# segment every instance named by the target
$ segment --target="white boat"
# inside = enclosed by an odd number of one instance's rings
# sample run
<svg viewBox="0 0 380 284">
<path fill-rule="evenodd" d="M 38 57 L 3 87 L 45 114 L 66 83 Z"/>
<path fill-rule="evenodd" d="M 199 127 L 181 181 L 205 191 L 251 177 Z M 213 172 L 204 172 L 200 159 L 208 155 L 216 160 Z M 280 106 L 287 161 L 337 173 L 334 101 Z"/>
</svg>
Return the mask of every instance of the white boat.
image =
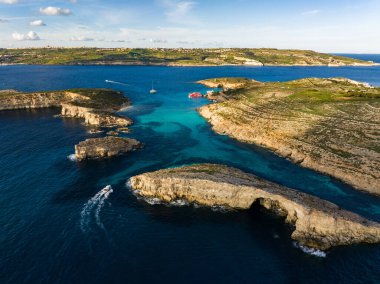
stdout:
<svg viewBox="0 0 380 284">
<path fill-rule="evenodd" d="M 152 89 L 150 90 L 150 94 L 154 94 L 157 93 L 157 90 L 155 90 L 153 84 L 153 80 L 152 82 Z"/>
</svg>

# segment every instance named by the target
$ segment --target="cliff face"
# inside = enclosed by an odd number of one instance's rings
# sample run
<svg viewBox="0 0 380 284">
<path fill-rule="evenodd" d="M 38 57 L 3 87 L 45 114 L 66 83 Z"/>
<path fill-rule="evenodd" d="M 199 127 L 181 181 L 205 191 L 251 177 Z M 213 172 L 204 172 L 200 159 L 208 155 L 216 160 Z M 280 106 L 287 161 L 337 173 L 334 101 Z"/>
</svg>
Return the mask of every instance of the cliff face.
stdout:
<svg viewBox="0 0 380 284">
<path fill-rule="evenodd" d="M 141 196 L 158 198 L 164 201 L 169 202 L 181 199 L 207 206 L 225 206 L 238 209 L 249 209 L 253 203 L 258 202 L 264 207 L 286 218 L 286 222 L 295 227 L 291 237 L 302 245 L 309 247 L 325 250 L 335 246 L 359 243 L 375 243 L 380 242 L 380 224 L 369 221 L 353 213 L 341 209 L 336 205 L 313 196 L 263 180 L 253 175 L 245 173 L 239 170 L 219 165 L 204 164 L 172 169 L 162 170 L 155 172 L 142 174 L 131 178 L 130 182 L 133 190 Z"/>
<path fill-rule="evenodd" d="M 36 108 L 59 107 L 61 104 L 61 102 L 66 100 L 65 94 L 61 93 L 44 93 L 22 94 L 16 94 L 12 91 L 12 95 L 7 96 L 4 91 L 0 96 L 0 110 L 8 110 L 21 109 Z"/>
<path fill-rule="evenodd" d="M 141 143 L 134 139 L 123 138 L 115 137 L 109 137 L 88 139 L 82 142 L 75 146 L 75 156 L 78 161 L 89 159 L 95 159 L 111 157 L 121 155 L 137 149 L 142 147 Z"/>
<path fill-rule="evenodd" d="M 232 96 L 226 95 L 227 101 L 204 106 L 199 109 L 199 113 L 208 120 L 214 130 L 219 133 L 228 135 L 240 141 L 256 144 L 270 149 L 278 154 L 304 166 L 335 177 L 359 189 L 380 195 L 380 154 L 378 146 L 380 142 L 380 89 L 346 79 L 304 79 L 296 81 L 281 83 L 266 83 L 247 85 L 238 90 L 231 91 Z"/>
<path fill-rule="evenodd" d="M 107 127 L 112 126 L 128 126 L 132 124 L 132 120 L 128 118 L 120 117 L 110 113 L 97 113 L 95 109 L 77 106 L 68 103 L 64 103 L 60 105 L 62 106 L 61 113 L 63 116 L 80 118 L 84 118 L 86 124 L 90 125 L 99 126 L 103 126 Z"/>
<path fill-rule="evenodd" d="M 76 92 L 74 91 L 63 91 L 39 93 L 20 93 L 12 90 L 0 92 L 0 110 L 9 110 L 35 108 L 61 107 L 61 115 L 69 117 L 83 118 L 86 124 L 95 126 L 106 127 L 110 127 L 119 126 L 123 127 L 131 125 L 133 121 L 128 118 L 121 117 L 115 114 L 113 108 L 123 107 L 128 101 L 125 99 L 121 98 L 119 93 L 113 93 L 109 90 L 95 89 L 89 89 L 87 97 L 86 94 L 86 90 L 81 89 Z M 105 98 L 102 98 L 95 92 L 109 92 L 104 95 Z M 104 110 L 102 107 L 104 100 L 109 104 Z M 117 101 L 115 104 L 109 103 L 107 101 L 108 99 Z M 114 94 L 114 97 L 110 96 L 110 98 L 105 96 L 109 94 Z"/>
</svg>

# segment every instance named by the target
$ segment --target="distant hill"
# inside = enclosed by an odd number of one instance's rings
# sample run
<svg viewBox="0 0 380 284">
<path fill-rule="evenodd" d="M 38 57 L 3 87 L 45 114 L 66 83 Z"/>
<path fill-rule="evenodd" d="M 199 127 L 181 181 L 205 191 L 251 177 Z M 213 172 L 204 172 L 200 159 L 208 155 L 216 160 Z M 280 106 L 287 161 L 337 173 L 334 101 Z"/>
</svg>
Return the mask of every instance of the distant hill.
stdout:
<svg viewBox="0 0 380 284">
<path fill-rule="evenodd" d="M 172 49 L 154 48 L 150 49 L 110 48 L 27 48 L 25 49 L 0 49 L 0 64 L 19 64 L 64 65 L 151 65 L 174 66 L 220 66 L 227 65 L 268 66 L 371 66 L 376 64 L 371 61 L 365 61 L 342 56 L 326 54 L 307 50 L 284 50 L 264 48 L 258 49 L 238 49 L 234 48 L 230 49 L 221 48 L 217 49 Z"/>
</svg>

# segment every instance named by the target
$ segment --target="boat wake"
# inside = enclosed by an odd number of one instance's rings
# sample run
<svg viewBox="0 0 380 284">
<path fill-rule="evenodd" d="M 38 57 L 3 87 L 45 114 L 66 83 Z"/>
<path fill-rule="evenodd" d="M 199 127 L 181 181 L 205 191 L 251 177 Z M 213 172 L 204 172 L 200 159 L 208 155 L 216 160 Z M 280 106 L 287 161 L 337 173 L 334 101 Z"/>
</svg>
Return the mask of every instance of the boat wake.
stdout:
<svg viewBox="0 0 380 284">
<path fill-rule="evenodd" d="M 128 84 L 120 82 L 109 80 L 105 80 L 106 83 L 119 84 L 119 85 L 130 86 Z"/>
<path fill-rule="evenodd" d="M 95 220 L 96 225 L 105 231 L 104 226 L 100 218 L 100 213 L 105 203 L 105 202 L 113 191 L 112 186 L 108 185 L 101 190 L 86 203 L 83 208 L 81 212 L 80 227 L 83 233 L 89 232 L 91 221 Z"/>
</svg>

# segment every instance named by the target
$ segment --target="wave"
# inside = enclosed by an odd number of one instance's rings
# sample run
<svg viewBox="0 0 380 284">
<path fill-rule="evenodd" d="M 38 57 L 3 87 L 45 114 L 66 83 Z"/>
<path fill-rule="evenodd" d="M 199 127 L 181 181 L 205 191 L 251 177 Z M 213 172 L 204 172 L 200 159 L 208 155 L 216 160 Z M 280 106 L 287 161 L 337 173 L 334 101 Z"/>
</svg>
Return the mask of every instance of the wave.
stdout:
<svg viewBox="0 0 380 284">
<path fill-rule="evenodd" d="M 300 243 L 295 242 L 293 243 L 295 247 L 300 249 L 305 253 L 316 257 L 325 258 L 327 255 L 327 253 L 323 251 L 316 249 L 307 247 L 299 244 Z"/>
<path fill-rule="evenodd" d="M 104 206 L 105 202 L 113 191 L 112 187 L 109 185 L 107 185 L 89 200 L 88 201 L 84 206 L 81 212 L 80 226 L 82 231 L 84 233 L 89 231 L 90 227 L 91 220 L 95 219 L 96 224 L 102 229 L 105 230 L 103 223 L 101 222 L 100 215 L 101 210 Z"/>
<path fill-rule="evenodd" d="M 66 157 L 71 161 L 75 162 L 76 160 L 76 155 L 75 154 L 71 154 L 68 156 Z"/>
</svg>

